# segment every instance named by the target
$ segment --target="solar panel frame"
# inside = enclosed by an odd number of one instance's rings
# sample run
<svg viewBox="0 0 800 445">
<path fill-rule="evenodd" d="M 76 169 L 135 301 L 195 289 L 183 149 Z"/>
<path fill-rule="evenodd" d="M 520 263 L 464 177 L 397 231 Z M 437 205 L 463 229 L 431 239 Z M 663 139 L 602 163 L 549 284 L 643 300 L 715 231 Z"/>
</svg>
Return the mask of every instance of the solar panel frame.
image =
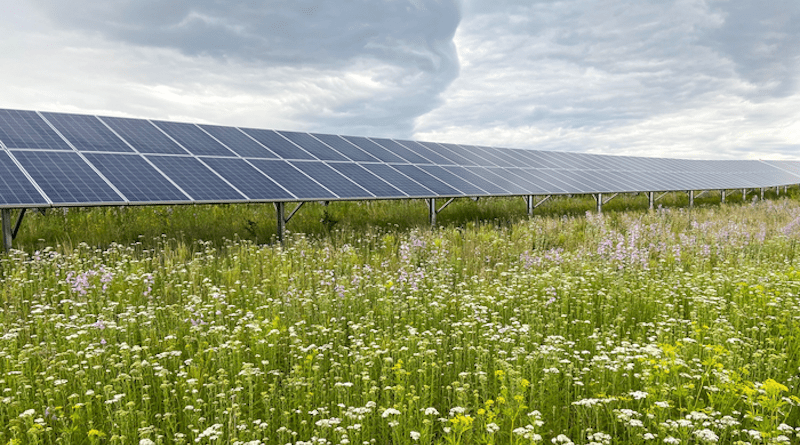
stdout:
<svg viewBox="0 0 800 445">
<path fill-rule="evenodd" d="M 354 163 L 328 163 L 328 165 L 344 176 L 350 179 L 364 189 L 376 197 L 385 199 L 400 198 L 408 198 L 408 195 L 365 168 L 361 165 Z"/>
<path fill-rule="evenodd" d="M 435 193 L 434 197 L 462 197 L 467 195 L 427 172 L 421 169 L 421 166 L 406 164 L 396 164 L 391 167 L 418 183 L 423 184 L 428 189 Z"/>
<path fill-rule="evenodd" d="M 153 120 L 152 123 L 164 133 L 190 153 L 196 156 L 236 156 L 234 152 L 194 124 L 160 121 Z"/>
<path fill-rule="evenodd" d="M 227 127 L 212 125 L 199 125 L 200 128 L 230 149 L 239 156 L 247 158 L 259 158 L 276 159 L 280 158 L 276 154 L 236 127 Z"/>
<path fill-rule="evenodd" d="M 432 165 L 457 165 L 457 163 L 448 158 L 425 146 L 416 141 L 399 140 L 395 140 L 395 142 L 401 145 L 414 153 L 431 161 Z"/>
<path fill-rule="evenodd" d="M 476 155 L 481 157 L 487 160 L 491 164 L 485 165 L 488 167 L 512 167 L 516 166 L 512 163 L 507 161 L 501 157 L 489 151 L 483 147 L 471 145 L 456 144 L 458 145 L 466 150 L 470 151 Z"/>
<path fill-rule="evenodd" d="M 215 172 L 248 197 L 250 201 L 272 202 L 297 200 L 297 197 L 252 165 L 248 160 L 240 158 L 209 157 L 202 159 L 204 163 Z"/>
<path fill-rule="evenodd" d="M 409 177 L 387 164 L 369 164 L 365 163 L 359 165 L 384 180 L 394 187 L 406 194 L 410 198 L 427 198 L 434 197 L 438 194 Z"/>
<path fill-rule="evenodd" d="M 92 152 L 86 152 L 83 156 L 109 180 L 127 199 L 129 204 L 170 203 L 178 203 L 192 199 L 161 172 L 140 155 L 134 153 L 128 154 L 119 154 Z"/>
<path fill-rule="evenodd" d="M 133 149 L 98 118 L 96 116 L 43 112 L 42 116 L 62 137 L 68 141 L 71 146 L 80 151 L 87 152 L 103 152 L 134 153 Z"/>
<path fill-rule="evenodd" d="M 409 149 L 398 142 L 391 139 L 379 138 L 372 137 L 367 139 L 379 145 L 389 151 L 404 159 L 406 161 L 413 164 L 435 164 L 431 160 Z"/>
<path fill-rule="evenodd" d="M 319 160 L 328 161 L 348 161 L 348 159 L 340 153 L 321 141 L 306 133 L 283 131 L 277 131 L 277 133 L 289 140 L 309 153 Z"/>
<path fill-rule="evenodd" d="M 501 175 L 501 173 L 507 173 L 500 167 L 488 167 L 475 166 L 471 167 L 464 167 L 469 171 L 479 176 L 485 180 L 493 183 L 504 190 L 511 195 L 526 195 L 530 194 L 532 190 L 537 189 L 532 184 L 517 177 L 510 179 Z"/>
<path fill-rule="evenodd" d="M 303 201 L 326 200 L 337 200 L 339 197 L 312 178 L 308 177 L 305 173 L 295 167 L 287 161 L 280 159 L 275 160 L 269 159 L 248 159 L 249 163 L 293 195 L 299 200 Z"/>
<path fill-rule="evenodd" d="M 98 118 L 116 133 L 120 137 L 138 152 L 144 154 L 161 154 L 184 155 L 190 153 L 182 147 L 148 120 L 114 117 L 97 116 Z"/>
<path fill-rule="evenodd" d="M 458 166 L 475 166 L 479 165 L 478 163 L 466 158 L 442 145 L 438 143 L 433 142 L 415 141 L 416 143 L 449 160 Z"/>
<path fill-rule="evenodd" d="M 6 150 L 0 148 L 0 208 L 14 208 L 36 206 L 47 206 L 51 203 L 32 181 L 25 171 L 20 167 Z"/>
<path fill-rule="evenodd" d="M 388 163 L 408 163 L 409 161 L 388 150 L 379 144 L 365 137 L 349 136 L 340 136 L 347 141 L 353 144 L 362 150 L 381 161 Z"/>
<path fill-rule="evenodd" d="M 456 174 L 445 169 L 446 166 L 436 165 L 421 165 L 419 168 L 467 196 L 487 196 L 489 193 Z M 449 167 L 457 168 L 457 166 L 451 166 Z"/>
<path fill-rule="evenodd" d="M 470 168 L 484 168 L 479 166 L 443 166 L 444 169 L 484 191 L 488 194 L 492 195 L 505 196 L 513 195 L 513 193 L 497 184 L 493 183 L 477 173 L 472 171 Z"/>
<path fill-rule="evenodd" d="M 356 183 L 330 167 L 325 162 L 319 161 L 309 161 L 301 162 L 290 162 L 293 166 L 307 174 L 309 177 L 313 177 L 316 181 L 335 194 L 341 199 L 369 199 L 376 197 L 361 187 Z"/>
<path fill-rule="evenodd" d="M 314 156 L 307 152 L 302 148 L 284 137 L 276 131 L 270 130 L 246 128 L 239 128 L 262 145 L 268 148 L 281 159 L 288 160 L 317 160 Z"/>
<path fill-rule="evenodd" d="M 337 151 L 349 159 L 356 162 L 380 162 L 380 160 L 338 135 L 331 135 L 310 133 L 311 135 Z"/>
<path fill-rule="evenodd" d="M 46 150 L 73 151 L 72 147 L 46 122 L 42 116 L 35 111 L 13 110 L 0 109 L 0 140 L 6 148 L 13 149 L 25 149 Z"/>
<path fill-rule="evenodd" d="M 193 156 L 155 155 L 145 155 L 146 159 L 153 164 L 191 197 L 193 202 L 202 203 L 229 202 L 248 202 L 248 197 L 234 187 L 198 158 Z"/>
</svg>

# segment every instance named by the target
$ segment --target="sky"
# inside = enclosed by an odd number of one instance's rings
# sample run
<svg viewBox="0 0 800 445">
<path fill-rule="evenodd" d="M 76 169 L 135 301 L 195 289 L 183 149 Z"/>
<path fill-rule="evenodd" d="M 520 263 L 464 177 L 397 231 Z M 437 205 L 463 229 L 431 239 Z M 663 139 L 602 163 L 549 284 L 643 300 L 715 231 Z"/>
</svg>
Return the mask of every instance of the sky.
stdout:
<svg viewBox="0 0 800 445">
<path fill-rule="evenodd" d="M 614 0 L 344 0 L 240 1 L 198 0 L 0 0 L 0 108 L 56 111 L 339 134 L 388 137 L 506 147 L 612 154 L 703 159 L 800 159 L 800 3 L 795 0 Z"/>
</svg>

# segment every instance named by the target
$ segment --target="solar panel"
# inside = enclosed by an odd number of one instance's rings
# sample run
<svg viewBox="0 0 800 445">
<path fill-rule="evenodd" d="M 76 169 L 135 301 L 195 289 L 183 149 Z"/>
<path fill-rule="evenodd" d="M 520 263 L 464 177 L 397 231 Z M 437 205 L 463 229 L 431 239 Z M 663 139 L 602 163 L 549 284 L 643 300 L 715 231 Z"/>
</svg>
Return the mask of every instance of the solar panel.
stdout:
<svg viewBox="0 0 800 445">
<path fill-rule="evenodd" d="M 12 151 L 13 155 L 53 203 L 66 205 L 83 204 L 122 204 L 126 201 L 110 187 L 76 152 L 36 151 Z"/>
<path fill-rule="evenodd" d="M 187 152 L 148 121 L 137 119 L 110 117 L 99 117 L 104 122 L 139 152 L 147 154 L 186 154 Z"/>
<path fill-rule="evenodd" d="M 503 169 L 499 167 L 466 167 L 471 172 L 480 176 L 485 180 L 497 185 L 511 194 L 520 195 L 530 194 L 532 190 L 537 189 L 532 184 L 517 177 L 511 176 Z"/>
<path fill-rule="evenodd" d="M 228 201 L 243 201 L 248 199 L 218 176 L 196 158 L 185 156 L 155 156 L 151 155 L 146 158 L 172 180 L 194 200 L 211 202 Z"/>
<path fill-rule="evenodd" d="M 34 149 L 40 149 L 72 151 L 72 148 L 34 111 L 0 110 L 0 139 L 7 148 Z"/>
<path fill-rule="evenodd" d="M 539 178 L 534 174 L 534 170 L 518 168 L 502 168 L 502 176 L 510 178 L 508 179 L 514 182 L 524 184 L 526 194 L 537 195 L 562 193 L 564 190 L 553 185 Z M 496 170 L 490 169 L 494 172 Z"/>
<path fill-rule="evenodd" d="M 558 164 L 552 162 L 542 156 L 539 151 L 516 149 L 510 150 L 498 149 L 498 154 L 507 152 L 509 158 L 516 161 L 518 166 L 526 168 L 547 169 L 555 169 L 560 168 Z"/>
<path fill-rule="evenodd" d="M 205 163 L 248 197 L 253 200 L 289 200 L 296 198 L 260 171 L 243 159 L 227 158 L 204 158 Z"/>
<path fill-rule="evenodd" d="M 452 149 L 456 147 L 463 151 L 459 152 L 459 153 L 466 157 L 468 156 L 479 165 L 487 167 L 505 166 L 509 167 L 513 165 L 493 155 L 478 147 L 474 146 L 451 144 L 440 144 Z"/>
<path fill-rule="evenodd" d="M 275 154 L 235 127 L 226 127 L 210 125 L 200 125 L 201 128 L 225 145 L 231 150 L 240 156 L 244 157 L 263 158 L 278 158 Z"/>
<path fill-rule="evenodd" d="M 291 193 L 299 199 L 318 200 L 334 199 L 338 197 L 330 192 L 287 162 L 279 160 L 263 160 L 255 159 L 250 161 L 254 166 Z"/>
<path fill-rule="evenodd" d="M 385 164 L 363 164 L 361 166 L 377 176 L 381 178 L 410 197 L 431 197 L 437 194 L 395 169 Z"/>
<path fill-rule="evenodd" d="M 359 162 L 379 162 L 379 159 L 375 158 L 356 146 L 337 135 L 313 134 L 311 135 L 333 148 L 351 160 Z"/>
<path fill-rule="evenodd" d="M 359 148 L 375 158 L 379 159 L 381 161 L 391 163 L 405 163 L 409 162 L 378 144 L 365 137 L 342 136 L 342 138 L 355 145 Z"/>
<path fill-rule="evenodd" d="M 232 152 L 206 133 L 196 125 L 192 124 L 160 121 L 153 121 L 153 123 L 190 152 L 195 155 L 220 156 L 233 156 Z"/>
<path fill-rule="evenodd" d="M 466 195 L 478 196 L 483 195 L 489 195 L 486 191 L 470 183 L 461 177 L 446 170 L 441 166 L 432 165 L 428 166 L 424 165 L 419 168 L 443 182 Z"/>
<path fill-rule="evenodd" d="M 47 120 L 77 149 L 83 151 L 114 152 L 133 153 L 134 151 L 117 136 L 95 116 L 57 113 L 42 113 Z"/>
<path fill-rule="evenodd" d="M 47 201 L 37 190 L 4 150 L 0 150 L 0 207 L 11 206 L 25 206 L 33 204 L 48 205 Z"/>
<path fill-rule="evenodd" d="M 437 143 L 427 142 L 418 142 L 416 143 L 447 159 L 456 165 L 467 166 L 482 165 L 456 153 Z"/>
<path fill-rule="evenodd" d="M 293 162 L 294 166 L 316 180 L 326 188 L 341 198 L 350 199 L 361 199 L 374 197 L 374 196 L 343 175 L 321 162 Z"/>
<path fill-rule="evenodd" d="M 426 188 L 434 192 L 435 196 L 450 197 L 463 196 L 464 194 L 442 181 L 428 173 L 413 165 L 407 165 L 400 164 L 392 166 L 396 170 L 420 184 L 424 184 Z"/>
<path fill-rule="evenodd" d="M 351 163 L 332 163 L 328 165 L 350 179 L 375 196 L 383 198 L 402 198 L 407 197 L 407 195 L 372 173 L 361 166 Z"/>
<path fill-rule="evenodd" d="M 277 132 L 290 140 L 318 159 L 328 161 L 346 161 L 349 160 L 340 154 L 309 134 L 284 131 Z"/>
<path fill-rule="evenodd" d="M 380 145 L 392 153 L 396 154 L 412 164 L 433 164 L 430 160 L 410 150 L 397 142 L 390 139 L 378 138 L 370 138 L 371 141 Z"/>
<path fill-rule="evenodd" d="M 266 130 L 243 128 L 242 130 L 260 143 L 268 148 L 282 158 L 289 160 L 311 160 L 315 158 L 304 150 L 291 142 L 276 132 L 271 130 Z"/>
<path fill-rule="evenodd" d="M 437 165 L 456 165 L 456 163 L 449 159 L 444 157 L 431 149 L 414 141 L 397 140 L 396 142 L 420 156 L 425 158 Z"/>
<path fill-rule="evenodd" d="M 499 185 L 488 180 L 471 169 L 481 169 L 481 167 L 443 166 L 443 168 L 453 174 L 486 192 L 489 194 L 504 195 L 508 195 L 512 194 L 510 191 L 504 188 Z"/>
<path fill-rule="evenodd" d="M 185 201 L 189 198 L 179 190 L 143 158 L 138 155 L 122 155 L 98 153 L 86 153 L 85 157 L 130 201 L 136 203 L 174 202 Z"/>
</svg>

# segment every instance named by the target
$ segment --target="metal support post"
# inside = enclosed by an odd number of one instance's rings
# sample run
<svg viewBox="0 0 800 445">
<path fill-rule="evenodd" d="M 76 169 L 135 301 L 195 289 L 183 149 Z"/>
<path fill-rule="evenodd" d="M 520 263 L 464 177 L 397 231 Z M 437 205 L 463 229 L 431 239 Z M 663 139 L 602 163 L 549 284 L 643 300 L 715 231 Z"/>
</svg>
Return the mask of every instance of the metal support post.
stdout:
<svg viewBox="0 0 800 445">
<path fill-rule="evenodd" d="M 726 189 L 725 191 L 724 189 L 720 191 L 721 201 L 721 203 L 725 203 L 726 197 Z"/>
<path fill-rule="evenodd" d="M 11 209 L 3 209 L 0 211 L 2 219 L 2 235 L 4 251 L 8 253 L 12 247 L 13 235 L 11 225 Z"/>
<path fill-rule="evenodd" d="M 694 194 L 694 190 L 690 190 L 689 192 L 688 190 L 689 200 L 689 206 L 690 208 L 694 207 L 694 200 L 695 196 Z"/>
<path fill-rule="evenodd" d="M 279 202 L 275 204 L 277 219 L 277 234 L 278 240 L 282 245 L 284 242 L 284 237 L 286 224 L 285 213 L 285 202 Z"/>
<path fill-rule="evenodd" d="M 436 226 L 436 214 L 437 216 L 436 202 L 435 198 L 431 198 L 426 201 L 428 201 L 429 213 L 429 220 L 432 227 Z"/>
<path fill-rule="evenodd" d="M 745 201 L 746 199 L 747 194 L 747 190 L 748 189 L 744 188 L 742 190 L 742 201 Z"/>
<path fill-rule="evenodd" d="M 528 216 L 532 216 L 533 215 L 534 205 L 534 196 L 529 194 L 526 198 L 527 208 L 527 212 Z"/>
<path fill-rule="evenodd" d="M 602 193 L 597 193 L 596 197 L 597 201 L 597 213 L 602 213 L 603 200 Z"/>
<path fill-rule="evenodd" d="M 652 210 L 654 209 L 655 197 L 655 192 L 651 192 L 653 191 L 647 193 L 648 197 L 649 205 L 649 209 Z"/>
<path fill-rule="evenodd" d="M 762 187 L 760 190 L 760 200 L 763 201 L 764 199 L 765 193 L 765 189 Z"/>
</svg>

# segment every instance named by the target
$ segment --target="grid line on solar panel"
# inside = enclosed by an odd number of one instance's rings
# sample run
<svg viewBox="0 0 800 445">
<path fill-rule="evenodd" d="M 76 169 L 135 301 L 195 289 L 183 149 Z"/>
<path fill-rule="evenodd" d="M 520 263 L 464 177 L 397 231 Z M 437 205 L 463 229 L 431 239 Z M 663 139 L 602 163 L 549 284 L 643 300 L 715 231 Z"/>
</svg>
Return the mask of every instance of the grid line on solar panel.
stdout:
<svg viewBox="0 0 800 445">
<path fill-rule="evenodd" d="M 188 202 L 192 200 L 177 188 L 142 157 L 138 155 L 122 155 L 99 153 L 85 153 L 84 155 L 130 202 Z"/>
<path fill-rule="evenodd" d="M 525 178 L 520 168 L 498 167 L 488 167 L 487 170 L 498 177 L 508 180 L 511 184 L 516 185 L 524 191 L 524 194 L 532 195 L 539 194 L 549 194 L 550 190 L 534 183 Z M 504 183 L 498 182 L 502 185 Z"/>
<path fill-rule="evenodd" d="M 380 162 L 380 160 L 372 156 L 360 148 L 337 135 L 319 134 L 312 134 L 310 135 L 323 142 L 351 160 L 358 162 Z"/>
<path fill-rule="evenodd" d="M 71 147 L 34 111 L 9 110 L 0 109 L 0 139 L 7 148 L 34 149 L 42 149 L 72 151 Z"/>
<path fill-rule="evenodd" d="M 451 161 L 456 165 L 465 166 L 469 166 L 482 165 L 469 159 L 438 143 L 430 142 L 417 142 L 418 144 Z"/>
<path fill-rule="evenodd" d="M 507 152 L 512 159 L 517 159 L 517 165 L 524 168 L 551 169 L 558 168 L 556 164 L 550 162 L 541 156 L 540 152 L 532 150 L 514 149 L 505 149 L 501 148 L 497 150 L 502 153 Z"/>
<path fill-rule="evenodd" d="M 248 198 L 235 189 L 229 184 L 218 176 L 197 158 L 185 156 L 158 156 L 150 155 L 145 157 L 183 190 L 196 201 L 243 201 Z"/>
<path fill-rule="evenodd" d="M 421 169 L 466 195 L 470 196 L 489 195 L 486 191 L 478 187 L 457 175 L 450 172 L 442 167 L 444 166 L 430 165 L 422 165 Z"/>
<path fill-rule="evenodd" d="M 338 197 L 286 161 L 280 160 L 272 160 L 252 159 L 248 161 L 255 167 L 295 196 L 299 199 L 309 199 L 324 200 L 337 198 Z"/>
<path fill-rule="evenodd" d="M 110 187 L 106 181 L 99 175 L 74 151 L 67 152 L 61 151 L 15 151 L 11 152 L 49 199 L 54 203 L 67 204 L 125 203 L 124 199 Z"/>
<path fill-rule="evenodd" d="M 499 185 L 488 180 L 482 176 L 471 170 L 466 167 L 458 166 L 443 166 L 444 169 L 486 192 L 493 195 L 508 195 L 512 194 L 510 191 L 505 189 Z M 481 168 L 483 167 L 469 166 L 473 168 Z"/>
<path fill-rule="evenodd" d="M 187 154 L 187 151 L 181 147 L 147 120 L 113 117 L 98 117 L 107 125 L 139 152 L 145 154 Z"/>
<path fill-rule="evenodd" d="M 513 165 L 498 157 L 476 146 L 457 144 L 448 144 L 448 147 L 453 146 L 458 147 L 468 153 L 473 157 L 473 160 L 481 159 L 484 160 L 478 164 L 486 167 L 513 166 Z"/>
<path fill-rule="evenodd" d="M 513 168 L 506 168 L 510 173 L 520 177 L 537 187 L 544 194 L 554 194 L 567 193 L 566 185 L 561 182 L 549 177 L 545 177 L 542 173 L 543 170 L 527 168 L 515 167 Z"/>
<path fill-rule="evenodd" d="M 393 152 L 365 137 L 349 136 L 341 136 L 342 138 L 355 145 L 367 153 L 383 162 L 392 163 L 406 163 L 409 162 L 400 156 L 400 155 Z"/>
<path fill-rule="evenodd" d="M 509 179 L 507 173 L 504 177 L 497 173 L 504 173 L 501 167 L 467 167 L 467 169 L 473 173 L 478 175 L 485 179 L 515 195 L 530 194 L 532 189 L 532 184 L 526 182 L 516 178 Z M 528 184 L 528 188 L 524 186 Z"/>
<path fill-rule="evenodd" d="M 276 132 L 271 130 L 267 130 L 246 128 L 241 128 L 241 130 L 263 145 L 267 147 L 281 158 L 289 160 L 311 160 L 315 159 L 312 155 L 282 136 Z"/>
<path fill-rule="evenodd" d="M 387 198 L 405 198 L 407 195 L 372 173 L 361 166 L 353 163 L 330 163 L 329 166 L 353 181 L 376 197 Z"/>
<path fill-rule="evenodd" d="M 195 155 L 226 156 L 234 156 L 234 153 L 194 124 L 159 121 L 152 121 L 153 124 L 188 151 Z"/>
<path fill-rule="evenodd" d="M 83 151 L 133 153 L 133 150 L 107 127 L 96 116 L 55 113 L 42 113 L 46 120 L 65 138 L 77 149 Z"/>
<path fill-rule="evenodd" d="M 14 162 L 5 150 L 0 150 L 0 205 L 23 205 L 38 204 L 45 205 L 49 204 L 25 174 Z"/>
<path fill-rule="evenodd" d="M 310 162 L 293 162 L 292 165 L 302 171 L 339 197 L 348 199 L 353 198 L 370 198 L 374 197 L 373 195 L 346 177 L 322 162 Z"/>
<path fill-rule="evenodd" d="M 390 139 L 380 138 L 373 138 L 369 138 L 370 141 L 379 145 L 394 154 L 413 164 L 433 164 L 432 161 L 412 151 L 395 141 Z"/>
<path fill-rule="evenodd" d="M 240 156 L 244 157 L 261 158 L 277 158 L 277 156 L 268 149 L 240 130 L 235 127 L 227 127 L 212 125 L 199 125 L 203 130 L 225 145 L 231 150 Z"/>
<path fill-rule="evenodd" d="M 361 164 L 362 167 L 391 184 L 391 185 L 404 193 L 410 197 L 428 197 L 435 196 L 434 192 L 395 169 L 386 164 Z"/>
<path fill-rule="evenodd" d="M 308 134 L 295 132 L 282 131 L 277 132 L 295 144 L 301 147 L 306 151 L 321 160 L 330 161 L 347 161 L 347 159 L 327 145 Z"/>
<path fill-rule="evenodd" d="M 297 198 L 274 181 L 243 159 L 231 158 L 204 158 L 204 162 L 211 168 L 226 179 L 238 189 L 252 200 L 267 201 L 274 201 L 289 200 Z"/>
<path fill-rule="evenodd" d="M 398 164 L 390 166 L 391 167 L 437 194 L 444 197 L 457 196 L 463 196 L 465 194 L 421 169 L 420 167 L 408 164 Z"/>
<path fill-rule="evenodd" d="M 456 165 L 457 163 L 441 155 L 427 147 L 415 141 L 399 140 L 394 141 L 415 153 L 431 161 L 435 165 Z"/>
</svg>

